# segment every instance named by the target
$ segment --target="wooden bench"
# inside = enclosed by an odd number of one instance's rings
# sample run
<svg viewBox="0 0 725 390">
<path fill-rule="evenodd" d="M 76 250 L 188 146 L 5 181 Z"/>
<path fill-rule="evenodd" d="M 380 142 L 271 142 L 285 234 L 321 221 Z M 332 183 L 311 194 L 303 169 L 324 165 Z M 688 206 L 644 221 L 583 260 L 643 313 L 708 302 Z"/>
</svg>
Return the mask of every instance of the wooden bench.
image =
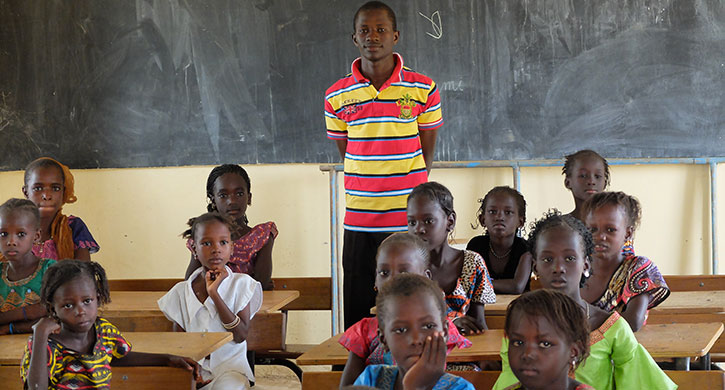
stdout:
<svg viewBox="0 0 725 390">
<path fill-rule="evenodd" d="M 187 389 L 192 390 L 196 388 L 192 373 L 182 368 L 168 367 L 113 367 L 112 371 L 111 388 L 115 390 L 143 390 L 172 389 Z M 2 383 L 2 388 L 8 390 L 23 390 L 23 384 L 20 378 L 20 366 L 0 366 L 0 383 Z"/>
<path fill-rule="evenodd" d="M 671 291 L 710 291 L 725 290 L 725 275 L 665 275 L 664 277 L 667 284 Z"/>
</svg>

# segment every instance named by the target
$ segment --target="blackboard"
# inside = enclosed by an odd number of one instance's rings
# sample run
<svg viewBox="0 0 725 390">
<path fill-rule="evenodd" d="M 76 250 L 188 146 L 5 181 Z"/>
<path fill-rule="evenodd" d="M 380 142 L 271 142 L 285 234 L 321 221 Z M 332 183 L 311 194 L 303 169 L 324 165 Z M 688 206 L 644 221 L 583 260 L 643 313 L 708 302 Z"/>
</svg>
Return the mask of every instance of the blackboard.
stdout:
<svg viewBox="0 0 725 390">
<path fill-rule="evenodd" d="M 357 52 L 351 41 L 352 15 L 362 2 L 309 0 L 74 0 L 0 0 L 0 169 L 18 169 L 39 155 L 51 155 L 75 168 L 165 166 L 236 162 L 240 163 L 339 162 L 337 150 L 324 134 L 323 91 L 346 73 Z M 434 78 L 441 89 L 445 124 L 440 131 L 437 160 L 533 159 L 558 157 L 581 148 L 594 148 L 609 157 L 678 157 L 723 156 L 725 149 L 725 2 L 718 0 L 398 0 L 388 2 L 397 11 L 401 40 L 397 48 L 410 68 Z"/>
</svg>

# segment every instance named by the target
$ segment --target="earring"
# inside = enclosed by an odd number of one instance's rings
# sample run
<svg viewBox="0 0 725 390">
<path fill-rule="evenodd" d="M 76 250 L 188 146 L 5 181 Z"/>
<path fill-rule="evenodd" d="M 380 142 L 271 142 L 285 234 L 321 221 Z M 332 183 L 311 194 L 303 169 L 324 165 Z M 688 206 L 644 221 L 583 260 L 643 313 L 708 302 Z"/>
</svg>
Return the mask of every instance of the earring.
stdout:
<svg viewBox="0 0 725 390">
<path fill-rule="evenodd" d="M 377 294 L 378 290 L 377 286 L 374 286 L 373 289 Z"/>
<path fill-rule="evenodd" d="M 538 278 L 538 274 L 534 273 L 533 275 L 533 279 L 536 280 L 540 279 Z"/>
<path fill-rule="evenodd" d="M 584 270 L 583 274 L 585 278 L 589 278 L 590 277 L 590 273 L 589 270 Z"/>
<path fill-rule="evenodd" d="M 571 375 L 572 374 L 576 371 L 576 366 L 577 358 L 575 357 L 573 357 L 571 362 L 571 366 L 569 371 Z"/>
</svg>

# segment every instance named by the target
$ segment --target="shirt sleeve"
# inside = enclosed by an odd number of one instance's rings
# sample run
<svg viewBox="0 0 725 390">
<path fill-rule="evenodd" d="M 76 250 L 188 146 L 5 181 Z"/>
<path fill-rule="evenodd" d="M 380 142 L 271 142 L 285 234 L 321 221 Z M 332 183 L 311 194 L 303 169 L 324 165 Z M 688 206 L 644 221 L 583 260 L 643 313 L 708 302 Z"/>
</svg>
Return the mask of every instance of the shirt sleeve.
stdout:
<svg viewBox="0 0 725 390">
<path fill-rule="evenodd" d="M 89 253 L 95 253 L 99 251 L 100 247 L 91 234 L 85 223 L 78 217 L 70 215 L 68 222 L 72 232 L 72 237 L 75 249 L 89 249 Z"/>
<path fill-rule="evenodd" d="M 101 318 L 100 323 L 100 334 L 103 341 L 103 345 L 111 356 L 117 359 L 126 356 L 131 350 L 131 345 L 123 336 L 118 328 L 106 320 Z"/>
<path fill-rule="evenodd" d="M 661 389 L 665 390 L 674 389 L 678 388 L 671 380 L 659 367 L 650 355 L 642 345 L 638 343 L 631 329 L 622 317 L 615 323 L 616 329 L 609 329 L 615 332 L 612 347 L 612 361 L 614 365 L 614 383 L 626 383 L 634 388 L 641 389 Z"/>
<path fill-rule="evenodd" d="M 338 341 L 342 346 L 362 359 L 367 359 L 371 352 L 367 337 L 369 321 L 364 318 L 353 325 L 345 331 Z"/>
<path fill-rule="evenodd" d="M 355 379 L 354 385 L 375 387 L 377 379 L 384 365 L 368 365 L 356 380 Z"/>
<path fill-rule="evenodd" d="M 328 98 L 325 101 L 325 119 L 327 131 L 327 138 L 334 140 L 341 140 L 347 138 L 347 123 L 343 120 L 338 117 L 335 109 Z"/>
<path fill-rule="evenodd" d="M 51 349 L 50 344 L 46 343 L 48 357 L 48 369 L 49 377 L 48 381 L 49 387 L 53 387 L 58 383 L 58 379 L 63 371 L 63 366 L 57 362 L 57 354 L 55 349 Z M 21 362 L 20 373 L 23 383 L 27 383 L 27 377 L 29 373 L 29 366 L 32 354 L 33 338 L 32 336 L 28 338 L 28 343 L 25 345 L 23 357 Z"/>
<path fill-rule="evenodd" d="M 623 287 L 622 295 L 621 299 L 623 304 L 627 304 L 629 300 L 641 294 L 649 294 L 651 298 L 647 309 L 652 309 L 664 301 L 669 296 L 670 291 L 663 277 L 655 264 L 649 259 L 645 257 L 637 256 L 633 262 L 628 272 L 626 283 Z"/>
<path fill-rule="evenodd" d="M 493 390 L 503 390 L 507 388 L 512 385 L 516 384 L 518 380 L 511 369 L 509 364 L 508 355 L 508 338 L 502 338 L 502 343 L 500 353 L 502 360 L 502 371 L 494 385 Z"/>
<path fill-rule="evenodd" d="M 187 325 L 183 315 L 185 307 L 183 299 L 183 291 L 185 282 L 180 282 L 158 300 L 157 304 L 162 312 L 170 321 L 174 322 L 186 330 Z"/>
<path fill-rule="evenodd" d="M 481 255 L 475 252 L 470 251 L 468 252 L 474 254 L 476 271 L 474 291 L 471 299 L 472 303 L 492 304 L 496 302 L 496 298 L 489 273 Z"/>
<path fill-rule="evenodd" d="M 261 284 L 246 274 L 231 274 L 237 280 L 233 291 L 236 295 L 233 303 L 230 308 L 235 314 L 241 311 L 246 307 L 249 306 L 249 311 L 250 319 L 260 310 L 263 299 L 263 294 Z"/>
<path fill-rule="evenodd" d="M 439 91 L 436 84 L 431 79 L 431 84 L 425 106 L 422 112 L 417 118 L 419 130 L 431 130 L 439 128 L 443 123 L 441 107 L 441 101 Z"/>
<path fill-rule="evenodd" d="M 455 347 L 462 348 L 468 348 L 472 346 L 472 342 L 460 334 L 457 328 L 453 323 L 451 319 L 447 319 L 448 326 L 447 349 L 447 354 L 450 354 Z"/>
</svg>

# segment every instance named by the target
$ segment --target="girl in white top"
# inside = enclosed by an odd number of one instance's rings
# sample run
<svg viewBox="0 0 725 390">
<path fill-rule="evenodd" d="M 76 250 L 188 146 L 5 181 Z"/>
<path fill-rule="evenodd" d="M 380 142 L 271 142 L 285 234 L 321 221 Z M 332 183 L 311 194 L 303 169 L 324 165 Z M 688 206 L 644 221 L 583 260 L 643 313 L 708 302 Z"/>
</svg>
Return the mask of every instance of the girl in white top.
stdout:
<svg viewBox="0 0 725 390">
<path fill-rule="evenodd" d="M 175 330 L 195 332 L 232 332 L 233 340 L 221 347 L 199 362 L 202 368 L 202 390 L 248 389 L 250 380 L 255 380 L 246 356 L 247 348 L 246 339 L 251 319 L 261 306 L 262 300 L 262 285 L 246 274 L 234 273 L 226 266 L 232 251 L 233 234 L 237 231 L 236 225 L 228 218 L 217 213 L 208 213 L 189 220 L 190 229 L 183 233 L 183 237 L 187 239 L 191 238 L 194 255 L 203 266 L 192 273 L 188 279 L 176 285 L 158 301 L 159 306 L 169 320 L 174 322 Z"/>
</svg>

